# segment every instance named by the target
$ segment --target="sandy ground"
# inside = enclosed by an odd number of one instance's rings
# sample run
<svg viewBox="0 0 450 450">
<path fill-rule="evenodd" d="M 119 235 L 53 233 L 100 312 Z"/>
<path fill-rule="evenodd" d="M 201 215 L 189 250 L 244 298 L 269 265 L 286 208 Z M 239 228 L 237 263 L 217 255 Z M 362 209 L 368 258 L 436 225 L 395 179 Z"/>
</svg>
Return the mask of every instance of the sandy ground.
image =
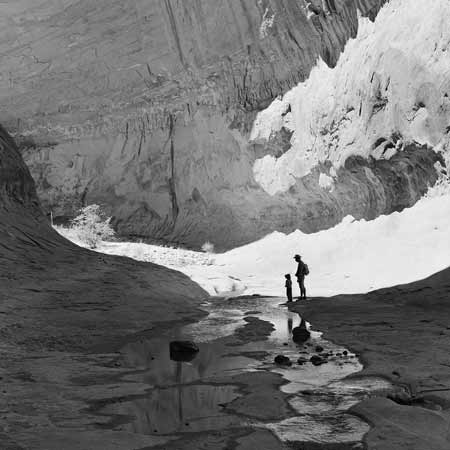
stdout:
<svg viewBox="0 0 450 450">
<path fill-rule="evenodd" d="M 366 400 L 353 408 L 353 412 L 368 421 L 373 427 L 366 437 L 366 443 L 369 450 L 449 450 L 450 443 L 450 268 L 422 281 L 372 292 L 365 295 L 350 295 L 327 298 L 315 298 L 306 302 L 297 302 L 291 307 L 313 324 L 315 328 L 324 332 L 324 336 L 355 351 L 365 366 L 362 375 L 380 375 L 405 388 L 406 394 L 394 402 L 386 398 L 377 398 Z"/>
</svg>

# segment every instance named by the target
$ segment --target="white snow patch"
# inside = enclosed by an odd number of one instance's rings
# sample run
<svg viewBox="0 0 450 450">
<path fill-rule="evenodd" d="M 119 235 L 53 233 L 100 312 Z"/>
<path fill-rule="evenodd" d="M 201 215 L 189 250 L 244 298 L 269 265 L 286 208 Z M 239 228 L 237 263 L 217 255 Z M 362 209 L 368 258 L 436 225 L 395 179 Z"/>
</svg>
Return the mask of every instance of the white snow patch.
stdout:
<svg viewBox="0 0 450 450">
<path fill-rule="evenodd" d="M 267 37 L 271 28 L 273 27 L 275 18 L 275 14 L 270 15 L 269 10 L 269 8 L 266 8 L 263 17 L 262 23 L 261 23 L 259 31 L 260 39 L 263 39 Z"/>
<path fill-rule="evenodd" d="M 285 114 L 289 106 L 280 98 L 273 100 L 269 107 L 259 113 L 258 114 L 253 124 L 250 136 L 250 140 L 254 141 L 261 140 L 268 140 L 273 132 L 279 131 L 286 122 L 284 114 Z"/>
<path fill-rule="evenodd" d="M 320 173 L 319 178 L 319 186 L 323 189 L 333 191 L 334 187 L 334 179 L 326 174 L 324 173 Z"/>
<path fill-rule="evenodd" d="M 380 11 L 374 23 L 366 18 L 360 18 L 357 38 L 349 41 L 335 68 L 329 68 L 321 59 L 314 68 L 308 80 L 298 85 L 259 114 L 255 121 L 251 135 L 252 139 L 266 138 L 284 126 L 294 131 L 291 141 L 291 149 L 282 155 L 280 162 L 274 158 L 255 162 L 254 169 L 255 178 L 270 195 L 288 190 L 298 178 L 304 176 L 319 162 L 329 161 L 338 169 L 350 155 L 373 156 L 388 159 L 400 148 L 389 149 L 387 153 L 375 152 L 374 145 L 380 137 L 390 140 L 393 135 L 400 135 L 403 142 L 416 142 L 447 150 L 449 138 L 446 129 L 450 121 L 450 28 L 447 21 L 450 16 L 450 2 L 446 0 L 391 0 Z M 284 114 L 290 106 L 291 112 Z"/>
</svg>

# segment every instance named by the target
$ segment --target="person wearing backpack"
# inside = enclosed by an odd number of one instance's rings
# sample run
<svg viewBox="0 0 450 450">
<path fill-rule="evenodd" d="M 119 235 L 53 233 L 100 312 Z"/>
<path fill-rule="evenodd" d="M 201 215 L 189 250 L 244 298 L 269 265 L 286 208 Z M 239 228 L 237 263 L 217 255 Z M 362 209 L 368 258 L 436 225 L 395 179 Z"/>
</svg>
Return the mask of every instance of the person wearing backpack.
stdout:
<svg viewBox="0 0 450 450">
<path fill-rule="evenodd" d="M 295 275 L 297 278 L 298 283 L 300 288 L 300 295 L 299 299 L 306 299 L 306 290 L 304 282 L 305 278 L 305 276 L 309 274 L 309 269 L 307 265 L 302 261 L 301 256 L 297 254 L 297 255 L 294 256 L 294 260 L 298 263 L 298 266 L 297 271 Z"/>
</svg>

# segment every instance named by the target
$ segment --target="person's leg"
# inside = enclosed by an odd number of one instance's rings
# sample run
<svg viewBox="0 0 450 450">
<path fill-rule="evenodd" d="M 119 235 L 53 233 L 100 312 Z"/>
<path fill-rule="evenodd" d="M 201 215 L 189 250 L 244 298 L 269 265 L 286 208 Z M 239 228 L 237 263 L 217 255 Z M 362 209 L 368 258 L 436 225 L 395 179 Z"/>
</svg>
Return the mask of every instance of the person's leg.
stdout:
<svg viewBox="0 0 450 450">
<path fill-rule="evenodd" d="M 300 285 L 301 295 L 302 298 L 306 298 L 306 291 L 304 283 L 304 277 L 301 277 L 299 280 Z"/>
<path fill-rule="evenodd" d="M 292 288 L 287 288 L 287 296 L 288 302 L 292 302 Z"/>
</svg>

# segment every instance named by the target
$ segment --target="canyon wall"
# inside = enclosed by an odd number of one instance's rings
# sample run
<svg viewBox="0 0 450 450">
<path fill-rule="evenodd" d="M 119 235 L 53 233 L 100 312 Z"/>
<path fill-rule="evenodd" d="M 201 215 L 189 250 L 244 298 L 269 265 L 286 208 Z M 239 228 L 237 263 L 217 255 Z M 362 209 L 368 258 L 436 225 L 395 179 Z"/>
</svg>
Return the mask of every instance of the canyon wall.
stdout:
<svg viewBox="0 0 450 450">
<path fill-rule="evenodd" d="M 313 231 L 333 225 L 346 215 L 370 218 L 412 205 L 438 177 L 434 165 L 442 158 L 426 143 L 410 142 L 389 162 L 351 154 L 333 173 L 334 189 L 327 189 L 332 164 L 323 157 L 281 191 L 271 192 L 259 178 L 254 166 L 267 155 L 278 159 L 292 148 L 293 129 L 284 126 L 265 137 L 251 135 L 256 115 L 295 85 L 306 80 L 319 58 L 329 67 L 335 67 L 348 40 L 357 36 L 360 14 L 373 20 L 386 0 L 229 0 L 225 1 L 197 0 L 81 0 L 49 1 L 18 0 L 1 3 L 1 34 L 0 119 L 15 137 L 32 174 L 44 209 L 58 219 L 71 218 L 82 205 L 102 203 L 120 234 L 160 239 L 198 246 L 209 239 L 219 250 L 248 242 L 276 229 Z M 293 178 L 287 171 L 281 177 Z"/>
</svg>

